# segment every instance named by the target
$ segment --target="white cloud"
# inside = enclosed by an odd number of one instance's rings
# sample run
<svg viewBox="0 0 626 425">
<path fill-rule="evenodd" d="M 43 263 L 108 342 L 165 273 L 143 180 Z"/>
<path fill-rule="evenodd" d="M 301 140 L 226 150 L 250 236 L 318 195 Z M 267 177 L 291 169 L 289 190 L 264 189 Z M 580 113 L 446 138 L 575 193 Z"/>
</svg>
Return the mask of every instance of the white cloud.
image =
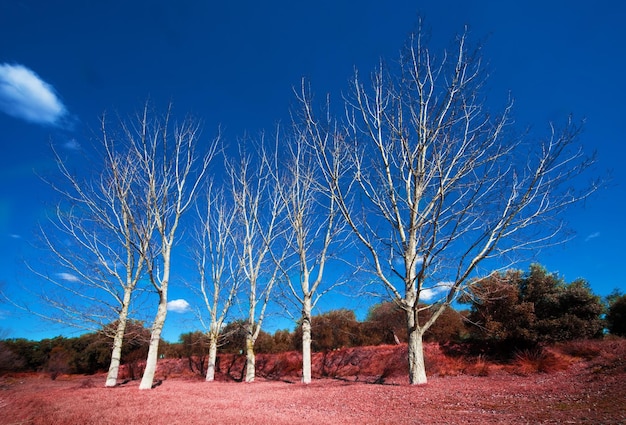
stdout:
<svg viewBox="0 0 626 425">
<path fill-rule="evenodd" d="M 167 303 L 167 307 L 168 311 L 170 311 L 178 313 L 185 313 L 189 311 L 190 309 L 190 305 L 186 300 L 182 299 L 178 299 L 176 300 L 172 300 Z"/>
<path fill-rule="evenodd" d="M 426 301 L 426 302 L 431 300 L 435 297 L 436 293 L 437 292 L 432 289 L 423 289 L 420 293 L 419 297 L 420 301 Z"/>
<path fill-rule="evenodd" d="M 600 236 L 600 232 L 595 232 L 590 234 L 585 238 L 585 242 L 587 242 L 591 240 Z"/>
<path fill-rule="evenodd" d="M 53 87 L 44 81 L 33 71 L 21 65 L 6 64 L 0 64 L 0 110 L 11 116 L 30 122 L 41 124 L 57 125 L 67 114 L 66 108 L 57 96 Z"/>
<path fill-rule="evenodd" d="M 453 282 L 440 282 L 431 288 L 425 288 L 420 291 L 419 299 L 424 302 L 428 302 L 436 300 L 436 298 L 440 298 L 446 295 L 449 290 L 453 284 Z"/>
<path fill-rule="evenodd" d="M 62 272 L 56 274 L 58 278 L 59 278 L 66 281 L 73 282 L 79 282 L 80 280 L 77 276 L 70 273 Z"/>
</svg>

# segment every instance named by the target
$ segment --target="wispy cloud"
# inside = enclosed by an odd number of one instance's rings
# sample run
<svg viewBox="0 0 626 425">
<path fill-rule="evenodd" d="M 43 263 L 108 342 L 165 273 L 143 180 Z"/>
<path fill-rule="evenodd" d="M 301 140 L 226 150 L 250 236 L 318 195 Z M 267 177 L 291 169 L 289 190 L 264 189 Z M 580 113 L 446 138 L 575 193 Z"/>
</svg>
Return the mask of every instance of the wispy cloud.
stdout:
<svg viewBox="0 0 626 425">
<path fill-rule="evenodd" d="M 67 140 L 63 145 L 64 148 L 68 150 L 73 150 L 75 151 L 80 150 L 81 146 L 76 139 L 72 138 L 72 139 Z"/>
<path fill-rule="evenodd" d="M 599 237 L 600 236 L 600 232 L 595 232 L 590 234 L 585 238 L 585 242 L 587 242 L 591 240 Z"/>
<path fill-rule="evenodd" d="M 182 299 L 178 299 L 170 301 L 167 304 L 167 310 L 170 311 L 178 313 L 184 313 L 189 312 L 191 308 L 189 303 L 186 300 Z"/>
<path fill-rule="evenodd" d="M 4 63 L 0 65 L 0 110 L 9 115 L 33 123 L 48 125 L 59 125 L 62 119 L 67 116 L 67 109 L 57 96 L 53 87 L 44 81 L 33 71 L 19 64 L 12 65 Z"/>
<path fill-rule="evenodd" d="M 79 282 L 80 280 L 76 275 L 70 274 L 72 273 L 60 272 L 62 273 L 57 273 L 56 276 L 61 279 L 70 282 Z"/>
<path fill-rule="evenodd" d="M 392 265 L 395 269 L 397 272 L 401 273 L 402 270 L 404 270 L 405 264 L 405 259 L 400 256 L 394 256 L 392 260 Z M 415 259 L 415 264 L 419 266 L 420 265 L 424 262 L 424 259 L 423 255 L 418 254 Z"/>
</svg>

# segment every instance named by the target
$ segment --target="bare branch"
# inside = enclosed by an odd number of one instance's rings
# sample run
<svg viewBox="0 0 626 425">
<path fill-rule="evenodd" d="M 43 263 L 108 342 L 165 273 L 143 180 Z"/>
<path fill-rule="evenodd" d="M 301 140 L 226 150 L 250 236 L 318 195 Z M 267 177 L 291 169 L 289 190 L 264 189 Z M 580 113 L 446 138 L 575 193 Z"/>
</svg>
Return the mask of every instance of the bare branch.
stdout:
<svg viewBox="0 0 626 425">
<path fill-rule="evenodd" d="M 422 335 L 452 301 L 474 281 L 478 265 L 490 259 L 500 263 L 521 250 L 537 249 L 556 242 L 564 226 L 559 218 L 563 210 L 585 198 L 596 189 L 595 184 L 575 191 L 571 185 L 590 163 L 574 145 L 580 128 L 569 121 L 559 134 L 554 128 L 544 143 L 526 143 L 524 139 L 513 137 L 507 130 L 511 123 L 512 101 L 507 105 L 499 116 L 492 116 L 485 109 L 481 91 L 486 80 L 479 49 L 469 50 L 466 32 L 460 35 L 452 51 L 446 52 L 438 59 L 428 50 L 422 33 L 417 33 L 409 41 L 401 56 L 397 70 L 389 70 L 381 63 L 367 88 L 357 72 L 353 80 L 351 97 L 346 99 L 347 137 L 342 142 L 351 152 L 335 170 L 333 156 L 325 153 L 324 166 L 326 179 L 334 184 L 337 204 L 352 231 L 368 254 L 374 274 L 407 314 L 407 324 L 410 331 L 411 383 L 426 382 L 419 350 Z M 436 304 L 426 307 L 421 298 L 424 291 L 439 293 Z M 430 319 L 420 326 L 418 316 L 426 308 L 431 309 Z"/>
</svg>

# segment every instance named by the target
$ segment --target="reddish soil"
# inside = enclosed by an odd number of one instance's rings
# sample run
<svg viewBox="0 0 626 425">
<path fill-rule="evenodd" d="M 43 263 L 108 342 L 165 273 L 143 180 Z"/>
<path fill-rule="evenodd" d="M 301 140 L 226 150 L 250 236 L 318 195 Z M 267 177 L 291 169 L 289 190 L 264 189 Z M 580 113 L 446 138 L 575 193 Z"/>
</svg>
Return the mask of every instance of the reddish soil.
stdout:
<svg viewBox="0 0 626 425">
<path fill-rule="evenodd" d="M 234 381 L 239 373 L 233 373 L 241 358 L 222 356 L 218 382 L 208 383 L 191 373 L 185 360 L 166 360 L 159 364 L 159 385 L 152 390 L 138 391 L 138 381 L 131 381 L 114 388 L 104 388 L 104 376 L 60 376 L 54 381 L 47 375 L 16 375 L 0 377 L 0 424 L 217 424 L 530 424 L 549 423 L 572 424 L 626 424 L 626 340 L 602 343 L 601 350 L 575 356 L 552 350 L 549 357 L 520 357 L 517 362 L 507 365 L 488 364 L 481 359 L 464 360 L 443 356 L 437 346 L 427 347 L 429 382 L 424 386 L 410 386 L 402 363 L 406 347 L 367 347 L 315 355 L 316 378 L 310 386 L 299 383 L 292 361 L 300 359 L 296 353 L 259 357 L 259 376 L 254 383 L 247 384 Z"/>
</svg>

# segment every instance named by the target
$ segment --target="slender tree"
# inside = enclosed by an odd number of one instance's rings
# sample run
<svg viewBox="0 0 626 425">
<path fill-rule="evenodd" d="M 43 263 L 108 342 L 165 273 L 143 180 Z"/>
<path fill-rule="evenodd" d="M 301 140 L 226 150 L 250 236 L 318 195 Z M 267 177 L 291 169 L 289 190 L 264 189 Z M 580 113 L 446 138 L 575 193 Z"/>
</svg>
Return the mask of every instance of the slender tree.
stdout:
<svg viewBox="0 0 626 425">
<path fill-rule="evenodd" d="M 280 264 L 284 258 L 284 247 L 280 242 L 285 235 L 282 223 L 284 206 L 280 199 L 271 171 L 276 168 L 276 153 L 269 155 L 263 141 L 256 148 L 253 156 L 247 153 L 242 142 L 238 159 L 226 162 L 230 181 L 230 187 L 235 204 L 237 225 L 240 230 L 238 237 L 238 260 L 247 297 L 248 311 L 245 325 L 246 337 L 246 367 L 245 382 L 252 382 L 255 378 L 255 357 L 254 346 L 260 332 L 271 295 L 280 273 Z"/>
<path fill-rule="evenodd" d="M 310 91 L 303 82 L 298 98 L 305 109 L 294 117 L 291 133 L 282 138 L 281 150 L 284 156 L 280 169 L 274 171 L 276 182 L 285 213 L 287 227 L 293 236 L 286 247 L 291 251 L 289 263 L 294 268 L 284 271 L 289 291 L 301 311 L 300 322 L 302 330 L 302 382 L 306 384 L 311 383 L 311 336 L 312 310 L 322 296 L 341 282 L 339 276 L 328 277 L 327 263 L 332 260 L 338 245 L 345 240 L 345 223 L 338 208 L 332 185 L 328 185 L 322 174 L 319 147 L 329 145 L 328 139 L 336 135 L 335 128 L 329 116 L 322 123 L 308 118 L 313 115 L 310 109 Z"/>
<path fill-rule="evenodd" d="M 126 142 L 117 140 L 108 133 L 104 116 L 101 121 L 102 134 L 96 149 L 101 154 L 94 173 L 83 180 L 70 170 L 69 162 L 53 150 L 63 182 L 49 184 L 63 197 L 50 221 L 50 226 L 42 226 L 43 242 L 54 258 L 56 273 L 44 273 L 32 267 L 30 268 L 52 285 L 45 288 L 42 298 L 47 306 L 52 307 L 56 313 L 49 315 L 35 313 L 54 321 L 92 331 L 111 330 L 106 334 L 113 339 L 110 365 L 105 385 L 109 387 L 116 385 L 120 362 L 122 346 L 130 311 L 131 300 L 138 284 L 145 274 L 145 262 L 139 252 L 146 249 L 144 234 L 150 232 L 151 220 L 150 214 L 141 207 L 141 189 L 138 184 L 138 169 Z M 110 323 L 116 323 L 112 330 Z"/>
<path fill-rule="evenodd" d="M 198 249 L 195 256 L 200 278 L 198 287 L 199 297 L 203 302 L 203 310 L 198 315 L 208 337 L 209 347 L 206 381 L 214 381 L 218 343 L 223 324 L 237 296 L 241 283 L 237 253 L 238 246 L 234 243 L 237 239 L 235 226 L 237 215 L 232 201 L 227 200 L 224 191 L 209 184 L 203 210 L 199 212 L 201 226 L 196 233 Z"/>
<path fill-rule="evenodd" d="M 493 258 L 495 267 L 511 259 L 510 254 L 557 242 L 563 226 L 559 219 L 564 209 L 589 195 L 596 186 L 574 190 L 570 185 L 591 163 L 575 144 L 580 127 L 569 122 L 562 131 L 552 130 L 545 140 L 528 141 L 511 136 L 506 130 L 511 120 L 512 104 L 508 104 L 499 117 L 487 113 L 481 91 L 485 81 L 479 49 L 469 50 L 466 32 L 457 38 L 453 50 L 437 57 L 428 49 L 421 28 L 408 42 L 400 58 L 397 73 L 382 64 L 372 76 L 371 86 L 365 86 L 358 72 L 354 76 L 351 94 L 346 97 L 346 149 L 352 153 L 348 161 L 339 162 L 330 150 L 324 174 L 335 187 L 337 203 L 370 262 L 373 272 L 397 305 L 404 309 L 408 336 L 409 379 L 411 384 L 427 383 L 423 353 L 423 335 L 454 300 L 472 282 L 478 265 Z M 428 319 L 421 323 L 419 317 L 425 313 Z"/>
<path fill-rule="evenodd" d="M 187 119 L 179 124 L 171 124 L 171 107 L 162 118 L 151 114 L 147 105 L 134 123 L 123 124 L 125 138 L 130 142 L 132 155 L 141 177 L 139 183 L 144 191 L 143 206 L 151 218 L 151 233 L 145 233 L 146 240 L 142 247 L 141 254 L 145 261 L 148 278 L 159 298 L 157 310 L 152 326 L 150 343 L 145 370 L 139 388 L 144 389 L 152 388 L 158 356 L 158 350 L 161 334 L 167 314 L 168 291 L 170 282 L 173 250 L 178 237 L 178 230 L 181 218 L 192 206 L 198 189 L 217 150 L 219 143 L 219 136 L 209 143 L 203 155 L 198 153 L 200 126 L 195 120 Z"/>
</svg>

